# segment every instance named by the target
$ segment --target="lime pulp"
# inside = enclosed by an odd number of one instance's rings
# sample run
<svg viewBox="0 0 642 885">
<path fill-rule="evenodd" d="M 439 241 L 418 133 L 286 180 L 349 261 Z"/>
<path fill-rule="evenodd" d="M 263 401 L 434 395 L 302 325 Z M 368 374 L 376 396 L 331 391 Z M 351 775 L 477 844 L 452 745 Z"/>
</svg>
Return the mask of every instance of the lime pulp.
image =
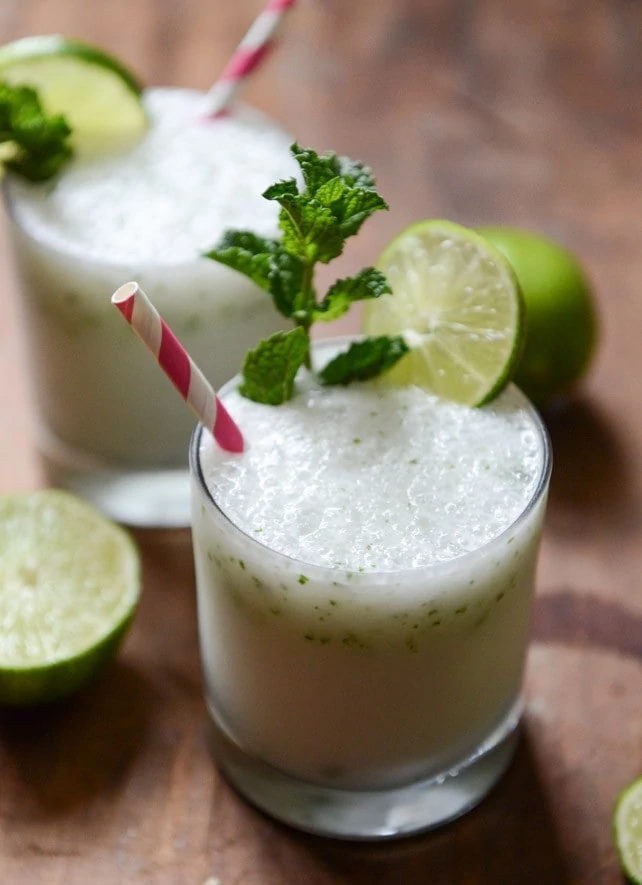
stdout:
<svg viewBox="0 0 642 885">
<path fill-rule="evenodd" d="M 524 338 L 524 306 L 518 282 L 508 260 L 487 241 L 475 232 L 449 221 L 433 220 L 418 223 L 406 229 L 389 244 L 378 261 L 378 267 L 387 277 L 392 288 L 392 295 L 365 303 L 363 314 L 363 330 L 368 334 L 401 334 L 412 349 L 385 377 L 393 383 L 418 385 L 442 397 L 469 405 L 480 405 L 497 396 L 509 381 L 518 361 Z"/>
<path fill-rule="evenodd" d="M 613 822 L 616 847 L 622 868 L 629 880 L 637 885 L 642 885 L 642 777 L 636 780 L 621 792 L 616 803 Z"/>
<path fill-rule="evenodd" d="M 87 503 L 66 492 L 45 490 L 0 497 L 0 695 L 0 703 L 27 704 L 54 700 L 67 696 L 84 685 L 113 657 L 133 618 L 140 594 L 140 561 L 136 546 L 127 532 L 107 519 Z"/>
</svg>

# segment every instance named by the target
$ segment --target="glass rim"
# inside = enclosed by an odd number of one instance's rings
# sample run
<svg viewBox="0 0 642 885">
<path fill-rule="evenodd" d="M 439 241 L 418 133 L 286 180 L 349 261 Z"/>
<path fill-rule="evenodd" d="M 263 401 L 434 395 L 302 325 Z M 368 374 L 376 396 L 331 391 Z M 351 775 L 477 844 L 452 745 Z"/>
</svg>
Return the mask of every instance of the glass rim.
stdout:
<svg viewBox="0 0 642 885">
<path fill-rule="evenodd" d="M 200 457 L 200 443 L 205 427 L 199 422 L 195 427 L 190 441 L 189 454 L 190 474 L 196 481 L 201 500 L 220 519 L 248 543 L 257 555 L 272 556 L 287 562 L 300 571 L 330 574 L 334 576 L 350 574 L 352 583 L 357 578 L 361 581 L 372 583 L 372 579 L 383 579 L 402 582 L 414 580 L 421 574 L 446 574 L 483 555 L 506 542 L 506 538 L 526 520 L 547 492 L 552 470 L 552 447 L 549 434 L 541 415 L 522 391 L 511 383 L 508 388 L 518 391 L 538 432 L 542 447 L 542 461 L 537 483 L 530 497 L 515 519 L 503 530 L 482 545 L 453 558 L 424 565 L 395 569 L 379 569 L 361 573 L 354 569 L 312 563 L 287 554 L 268 545 L 239 527 L 222 508 L 205 482 Z M 338 336 L 321 340 L 337 342 L 353 340 L 355 336 Z M 225 389 L 237 382 L 232 378 L 218 393 L 224 395 Z"/>
</svg>

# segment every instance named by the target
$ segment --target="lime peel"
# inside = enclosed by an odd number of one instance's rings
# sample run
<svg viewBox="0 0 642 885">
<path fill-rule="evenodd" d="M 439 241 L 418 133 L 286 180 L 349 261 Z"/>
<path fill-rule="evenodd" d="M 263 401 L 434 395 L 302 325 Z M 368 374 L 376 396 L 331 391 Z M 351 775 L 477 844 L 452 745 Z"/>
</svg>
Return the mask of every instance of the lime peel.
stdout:
<svg viewBox="0 0 642 885">
<path fill-rule="evenodd" d="M 0 577 L 0 702 L 21 705 L 60 699 L 74 692 L 90 681 L 115 654 L 133 619 L 140 593 L 140 560 L 135 543 L 124 529 L 108 520 L 92 507 L 69 493 L 53 490 L 44 490 L 0 497 Z"/>
<path fill-rule="evenodd" d="M 415 384 L 445 398 L 473 406 L 482 405 L 497 396 L 509 382 L 519 360 L 524 340 L 524 305 L 518 281 L 507 259 L 485 239 L 475 232 L 449 221 L 431 220 L 412 225 L 395 238 L 382 253 L 377 265 L 387 277 L 393 289 L 393 296 L 366 303 L 363 312 L 363 330 L 368 334 L 401 334 L 412 349 L 385 377 L 394 383 Z"/>
<path fill-rule="evenodd" d="M 614 837 L 617 851 L 621 866 L 629 881 L 638 885 L 642 885 L 642 776 L 634 781 L 620 793 L 616 802 L 613 820 Z"/>
<path fill-rule="evenodd" d="M 519 280 L 527 310 L 527 331 L 524 349 L 514 376 L 515 381 L 533 402 L 541 406 L 567 394 L 585 375 L 593 360 L 599 335 L 599 320 L 592 285 L 575 255 L 550 238 L 537 233 L 504 226 L 487 226 L 478 229 L 510 262 Z"/>
</svg>

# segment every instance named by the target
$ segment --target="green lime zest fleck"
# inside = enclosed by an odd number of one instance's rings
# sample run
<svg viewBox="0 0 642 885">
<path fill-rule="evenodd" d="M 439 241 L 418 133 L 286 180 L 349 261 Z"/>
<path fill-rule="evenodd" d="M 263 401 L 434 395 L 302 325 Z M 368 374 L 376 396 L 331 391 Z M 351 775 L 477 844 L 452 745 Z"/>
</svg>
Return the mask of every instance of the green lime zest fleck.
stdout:
<svg viewBox="0 0 642 885">
<path fill-rule="evenodd" d="M 365 650 L 366 646 L 359 638 L 356 634 L 352 632 L 348 632 L 342 637 L 341 642 L 348 647 L 357 649 L 361 650 Z"/>
<path fill-rule="evenodd" d="M 302 190 L 294 178 L 277 182 L 266 189 L 262 197 L 279 204 L 280 239 L 263 238 L 250 231 L 227 230 L 216 246 L 204 255 L 247 276 L 272 297 L 276 309 L 295 324 L 293 330 L 278 333 L 261 342 L 245 357 L 240 394 L 260 403 L 278 405 L 292 398 L 295 378 L 302 365 L 311 370 L 310 331 L 313 323 L 333 321 L 345 314 L 354 302 L 379 298 L 392 292 L 385 275 L 376 268 L 366 267 L 353 276 L 335 281 L 320 300 L 317 295 L 314 279 L 316 265 L 328 263 L 342 254 L 346 239 L 357 234 L 365 220 L 375 212 L 389 208 L 378 192 L 370 169 L 356 161 L 328 152 L 321 155 L 295 143 L 289 148 L 300 168 L 303 184 Z M 319 375 L 323 384 L 341 384 L 373 378 L 388 370 L 409 350 L 401 336 L 372 336 L 352 345 L 328 364 Z"/>
</svg>

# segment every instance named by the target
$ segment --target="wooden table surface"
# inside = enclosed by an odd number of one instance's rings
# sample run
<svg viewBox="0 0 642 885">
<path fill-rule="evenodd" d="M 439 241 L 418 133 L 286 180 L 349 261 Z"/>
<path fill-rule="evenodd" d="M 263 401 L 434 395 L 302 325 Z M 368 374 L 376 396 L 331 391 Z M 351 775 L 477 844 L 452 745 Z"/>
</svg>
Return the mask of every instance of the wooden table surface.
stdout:
<svg viewBox="0 0 642 885">
<path fill-rule="evenodd" d="M 478 0 L 300 0 L 280 49 L 251 84 L 246 97 L 278 117 L 302 143 L 347 153 L 371 163 L 392 209 L 370 221 L 339 263 L 340 274 L 370 262 L 390 236 L 412 220 L 443 216 L 468 224 L 487 222 L 516 224 L 551 234 L 579 254 L 594 281 L 601 315 L 601 348 L 589 378 L 567 408 L 548 418 L 556 460 L 540 570 L 534 628 L 527 672 L 524 738 L 511 771 L 481 806 L 462 820 L 429 835 L 392 844 L 362 846 L 306 837 L 273 824 L 236 797 L 210 764 L 204 741 L 204 711 L 195 626 L 194 584 L 188 533 L 138 534 L 144 556 L 144 596 L 139 616 L 118 660 L 91 691 L 53 710 L 0 714 L 0 882 L 74 885 L 153 882 L 198 885 L 217 879 L 223 885 L 394 885 L 540 885 L 621 883 L 610 831 L 612 804 L 619 790 L 642 771 L 642 415 L 639 378 L 642 368 L 642 7 L 633 0 Z M 148 82 L 208 87 L 261 6 L 261 0 L 109 0 L 0 0 L 0 42 L 32 33 L 62 32 L 101 43 L 124 58 Z M 35 487 L 41 482 L 30 436 L 28 391 L 24 379 L 11 275 L 4 246 L 0 258 L 0 491 Z"/>
</svg>

